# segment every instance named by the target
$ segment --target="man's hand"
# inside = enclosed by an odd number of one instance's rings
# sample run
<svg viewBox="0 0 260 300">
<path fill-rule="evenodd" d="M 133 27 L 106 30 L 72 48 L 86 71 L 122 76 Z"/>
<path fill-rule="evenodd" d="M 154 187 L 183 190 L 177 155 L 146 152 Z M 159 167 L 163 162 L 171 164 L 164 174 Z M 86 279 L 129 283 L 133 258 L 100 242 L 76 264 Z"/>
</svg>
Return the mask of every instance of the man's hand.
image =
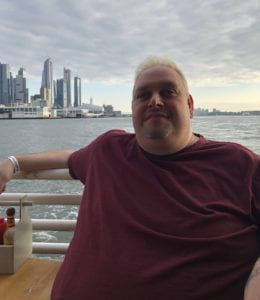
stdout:
<svg viewBox="0 0 260 300">
<path fill-rule="evenodd" d="M 12 163 L 9 159 L 4 160 L 0 161 L 0 194 L 4 192 L 5 190 L 6 185 L 8 181 L 9 181 L 13 178 L 14 172 L 14 167 Z"/>
<path fill-rule="evenodd" d="M 244 300 L 259 300 L 260 298 L 260 258 L 258 258 L 249 277 L 247 282 L 246 285 L 244 293 Z"/>
</svg>

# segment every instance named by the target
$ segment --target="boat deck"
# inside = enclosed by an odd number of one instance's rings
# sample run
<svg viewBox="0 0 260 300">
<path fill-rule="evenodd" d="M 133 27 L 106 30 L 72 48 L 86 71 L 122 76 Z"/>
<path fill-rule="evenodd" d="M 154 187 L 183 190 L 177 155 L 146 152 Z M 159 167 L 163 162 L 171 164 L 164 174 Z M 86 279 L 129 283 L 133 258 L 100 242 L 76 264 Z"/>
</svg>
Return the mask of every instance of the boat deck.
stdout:
<svg viewBox="0 0 260 300">
<path fill-rule="evenodd" d="M 49 300 L 53 283 L 62 262 L 49 259 L 32 258 L 28 258 L 17 270 L 13 275 L 4 275 L 0 274 L 0 300 Z M 0 195 L 0 206 L 21 206 L 20 199 L 26 197 L 28 203 L 39 205 L 80 205 L 81 194 L 75 194 L 25 193 L 4 193 Z M 73 232 L 77 220 L 51 219 L 32 219 L 32 229 L 43 231 L 58 231 Z M 60 169 L 58 170 L 48 170 L 36 172 L 26 173 L 21 172 L 16 175 L 16 179 L 55 180 L 72 180 L 67 169 L 65 170 Z M 32 250 L 33 254 L 65 254 L 69 243 L 63 243 L 59 241 L 50 243 L 42 242 L 32 242 Z M 3 257 L 0 257 L 0 269 L 2 261 Z"/>
<path fill-rule="evenodd" d="M 52 286 L 57 273 L 62 262 L 53 260 L 41 259 L 28 259 L 17 271 L 14 275 L 0 275 L 0 299 L 11 300 L 19 299 L 20 300 L 49 300 Z"/>
</svg>

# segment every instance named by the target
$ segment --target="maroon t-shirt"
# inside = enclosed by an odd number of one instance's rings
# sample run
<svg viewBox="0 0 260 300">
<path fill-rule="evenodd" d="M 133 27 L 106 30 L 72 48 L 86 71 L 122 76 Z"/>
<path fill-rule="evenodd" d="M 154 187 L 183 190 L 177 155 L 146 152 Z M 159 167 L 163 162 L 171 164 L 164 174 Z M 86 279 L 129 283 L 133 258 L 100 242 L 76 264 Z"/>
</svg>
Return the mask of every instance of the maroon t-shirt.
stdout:
<svg viewBox="0 0 260 300">
<path fill-rule="evenodd" d="M 259 230 L 260 214 L 260 157 L 238 144 L 209 141 L 202 137 L 194 144 L 172 155 L 160 156 L 148 154 L 139 147 L 134 134 L 129 134 L 119 130 L 108 132 L 98 138 L 88 146 L 72 154 L 69 160 L 69 167 L 72 176 L 81 180 L 85 187 L 74 236 L 53 287 L 52 296 L 53 300 L 186 300 L 218 300 L 243 299 L 244 286 L 255 261 L 260 254 L 260 235 Z"/>
</svg>

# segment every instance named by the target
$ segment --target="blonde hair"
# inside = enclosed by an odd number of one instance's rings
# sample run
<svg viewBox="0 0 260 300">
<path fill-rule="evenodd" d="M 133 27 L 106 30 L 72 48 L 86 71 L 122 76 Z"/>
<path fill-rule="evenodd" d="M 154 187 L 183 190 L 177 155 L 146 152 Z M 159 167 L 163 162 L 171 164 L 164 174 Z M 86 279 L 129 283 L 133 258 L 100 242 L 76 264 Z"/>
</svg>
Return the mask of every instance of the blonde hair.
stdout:
<svg viewBox="0 0 260 300">
<path fill-rule="evenodd" d="M 182 71 L 181 70 L 174 61 L 167 57 L 152 56 L 148 56 L 142 63 L 140 63 L 136 69 L 135 76 L 135 82 L 137 79 L 143 72 L 152 67 L 159 66 L 167 67 L 172 69 L 174 70 L 180 75 L 183 82 L 183 84 L 187 92 L 189 92 L 188 85 L 187 81 Z"/>
</svg>

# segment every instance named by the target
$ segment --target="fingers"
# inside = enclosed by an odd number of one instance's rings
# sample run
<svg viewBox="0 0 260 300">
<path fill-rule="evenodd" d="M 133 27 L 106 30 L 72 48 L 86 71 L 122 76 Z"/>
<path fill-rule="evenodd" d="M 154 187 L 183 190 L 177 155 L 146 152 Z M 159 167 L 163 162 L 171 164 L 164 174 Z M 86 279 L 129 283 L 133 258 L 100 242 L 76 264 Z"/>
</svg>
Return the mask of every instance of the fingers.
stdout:
<svg viewBox="0 0 260 300">
<path fill-rule="evenodd" d="M 5 184 L 4 186 L 0 187 L 0 194 L 4 192 L 5 192 L 6 186 Z"/>
</svg>

